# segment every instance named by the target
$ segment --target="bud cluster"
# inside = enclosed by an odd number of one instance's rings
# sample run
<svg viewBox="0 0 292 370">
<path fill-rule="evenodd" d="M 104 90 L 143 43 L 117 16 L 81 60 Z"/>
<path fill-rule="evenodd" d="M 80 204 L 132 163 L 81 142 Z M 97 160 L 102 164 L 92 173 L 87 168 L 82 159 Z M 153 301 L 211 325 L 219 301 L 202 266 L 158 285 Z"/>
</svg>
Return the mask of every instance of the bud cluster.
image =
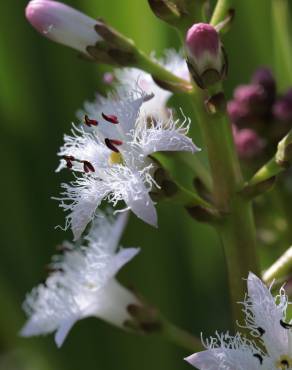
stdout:
<svg viewBox="0 0 292 370">
<path fill-rule="evenodd" d="M 234 126 L 233 132 L 238 152 L 242 159 L 249 159 L 262 155 L 262 156 L 269 155 L 275 150 L 275 146 L 282 137 L 291 129 L 292 119 L 292 89 L 288 90 L 285 94 L 278 96 L 276 82 L 272 73 L 269 68 L 261 67 L 253 75 L 250 83 L 238 86 L 234 91 L 233 95 L 233 99 L 229 101 L 227 107 L 230 118 Z"/>
</svg>

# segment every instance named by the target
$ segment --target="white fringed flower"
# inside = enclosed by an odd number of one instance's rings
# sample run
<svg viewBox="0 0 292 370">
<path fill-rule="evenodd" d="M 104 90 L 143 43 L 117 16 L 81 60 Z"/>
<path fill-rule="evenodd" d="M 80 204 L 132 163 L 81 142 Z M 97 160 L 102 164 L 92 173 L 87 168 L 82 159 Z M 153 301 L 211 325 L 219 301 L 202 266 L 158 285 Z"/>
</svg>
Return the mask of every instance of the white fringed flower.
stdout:
<svg viewBox="0 0 292 370">
<path fill-rule="evenodd" d="M 149 195 L 150 191 L 156 186 L 153 177 L 156 165 L 148 156 L 158 151 L 189 151 L 193 153 L 198 150 L 187 135 L 190 120 L 185 119 L 182 123 L 171 116 L 165 121 L 159 120 L 151 122 L 139 113 L 141 106 L 152 97 L 141 92 L 126 93 L 121 90 L 119 94 L 110 96 L 106 99 L 97 95 L 95 103 L 85 103 L 85 113 L 80 113 L 81 116 L 85 115 L 85 120 L 80 128 L 73 127 L 73 136 L 65 136 L 65 143 L 59 153 L 62 158 L 58 171 L 66 166 L 80 174 L 72 184 L 63 184 L 64 191 L 62 195 L 60 206 L 70 213 L 67 218 L 66 227 L 71 226 L 75 239 L 79 238 L 86 226 L 94 216 L 94 212 L 104 198 L 116 205 L 118 201 L 122 200 L 126 203 L 127 209 L 131 209 L 142 220 L 156 227 L 157 219 L 155 207 Z"/>
<path fill-rule="evenodd" d="M 137 86 L 148 94 L 154 94 L 154 98 L 145 103 L 141 108 L 141 113 L 145 115 L 160 119 L 166 119 L 170 116 L 167 107 L 167 102 L 172 95 L 170 91 L 162 89 L 153 80 L 151 75 L 137 68 L 124 68 L 115 70 L 114 75 L 116 79 L 121 85 L 130 87 L 128 89 L 135 89 Z M 190 77 L 187 65 L 182 53 L 178 53 L 174 50 L 167 50 L 164 58 L 156 60 L 169 71 L 185 80 L 190 81 Z"/>
<path fill-rule="evenodd" d="M 270 291 L 258 277 L 250 273 L 247 280 L 248 286 L 248 294 L 243 304 L 243 311 L 246 316 L 246 327 L 255 339 L 251 342 L 238 333 L 233 337 L 226 334 L 216 334 L 216 337 L 211 339 L 204 343 L 207 350 L 202 352 L 196 353 L 186 358 L 186 361 L 201 370 L 265 370 L 292 369 L 292 323 L 286 321 L 286 312 L 288 303 L 288 299 L 283 288 L 280 289 L 279 295 L 273 297 Z"/>
<path fill-rule="evenodd" d="M 55 332 L 55 340 L 58 347 L 62 345 L 68 333 L 76 321 L 91 316 L 95 316 L 119 327 L 123 327 L 124 322 L 130 318 L 127 309 L 128 305 L 138 303 L 137 298 L 128 290 L 118 283 L 115 277 L 118 271 L 138 253 L 139 249 L 135 248 L 117 249 L 118 243 L 125 225 L 127 214 L 123 213 L 113 222 L 101 215 L 98 216 L 85 240 L 88 246 L 77 247 L 67 242 L 63 244 L 64 252 L 63 256 L 56 256 L 51 264 L 52 272 L 44 284 L 39 285 L 28 294 L 24 303 L 24 308 L 29 318 L 27 322 L 21 331 L 21 335 L 27 337 Z"/>
</svg>

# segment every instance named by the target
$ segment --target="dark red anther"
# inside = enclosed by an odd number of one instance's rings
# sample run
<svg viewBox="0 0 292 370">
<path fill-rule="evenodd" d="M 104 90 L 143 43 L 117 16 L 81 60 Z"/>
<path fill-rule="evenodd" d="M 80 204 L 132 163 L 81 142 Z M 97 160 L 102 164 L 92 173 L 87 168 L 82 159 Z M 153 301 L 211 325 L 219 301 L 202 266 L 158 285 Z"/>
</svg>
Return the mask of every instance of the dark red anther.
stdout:
<svg viewBox="0 0 292 370">
<path fill-rule="evenodd" d="M 114 124 L 118 124 L 119 123 L 118 118 L 117 116 L 113 115 L 107 115 L 103 113 L 102 112 L 102 117 L 107 121 Z"/>
<path fill-rule="evenodd" d="M 111 139 L 106 138 L 105 141 L 106 146 L 111 150 L 117 153 L 119 153 L 118 147 L 117 149 L 116 146 L 119 146 L 123 144 L 123 142 L 119 140 Z"/>
<path fill-rule="evenodd" d="M 64 160 L 66 161 L 66 165 L 68 169 L 72 169 L 73 165 L 72 161 L 73 161 L 76 159 L 72 156 L 65 156 L 67 155 L 63 156 Z"/>
<path fill-rule="evenodd" d="M 84 123 L 88 126 L 90 127 L 91 126 L 96 126 L 98 125 L 98 121 L 96 120 L 91 119 L 87 116 L 89 115 L 85 115 L 84 119 Z"/>
<path fill-rule="evenodd" d="M 84 161 L 86 160 L 82 161 L 85 173 L 94 172 L 95 172 L 95 169 L 93 165 L 88 161 Z"/>
</svg>

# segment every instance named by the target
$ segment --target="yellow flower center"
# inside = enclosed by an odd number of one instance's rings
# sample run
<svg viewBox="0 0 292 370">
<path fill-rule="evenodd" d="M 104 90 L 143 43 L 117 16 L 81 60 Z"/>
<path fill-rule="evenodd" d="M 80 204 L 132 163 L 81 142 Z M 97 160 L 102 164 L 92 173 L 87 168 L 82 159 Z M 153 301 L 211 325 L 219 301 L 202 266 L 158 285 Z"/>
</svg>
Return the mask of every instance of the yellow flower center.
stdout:
<svg viewBox="0 0 292 370">
<path fill-rule="evenodd" d="M 277 369 L 286 370 L 292 368 L 292 358 L 286 355 L 282 355 L 276 363 L 276 367 Z"/>
<path fill-rule="evenodd" d="M 121 164 L 123 163 L 123 159 L 121 153 L 117 152 L 112 152 L 109 157 L 109 163 L 110 165 L 117 164 Z"/>
</svg>

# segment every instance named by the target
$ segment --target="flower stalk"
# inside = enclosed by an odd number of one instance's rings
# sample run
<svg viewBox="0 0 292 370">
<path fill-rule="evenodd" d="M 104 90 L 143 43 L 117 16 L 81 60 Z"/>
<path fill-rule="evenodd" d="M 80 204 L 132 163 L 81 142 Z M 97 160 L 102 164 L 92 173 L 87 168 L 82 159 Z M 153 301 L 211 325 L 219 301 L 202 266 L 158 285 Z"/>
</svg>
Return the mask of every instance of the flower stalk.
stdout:
<svg viewBox="0 0 292 370">
<path fill-rule="evenodd" d="M 264 273 L 263 276 L 263 280 L 266 284 L 270 284 L 275 280 L 285 278 L 289 275 L 288 274 L 292 272 L 292 247 L 289 248 L 289 249 L 285 251 L 285 253 L 278 258 Z"/>
<path fill-rule="evenodd" d="M 213 184 L 213 199 L 214 203 L 222 217 L 220 222 L 215 224 L 216 229 L 222 241 L 226 260 L 230 290 L 233 314 L 236 319 L 240 319 L 243 316 L 241 310 L 235 302 L 241 301 L 244 295 L 244 284 L 242 277 L 247 275 L 249 271 L 259 272 L 256 251 L 256 241 L 254 220 L 250 202 L 244 199 L 237 193 L 243 187 L 243 180 L 238 159 L 236 153 L 232 135 L 231 126 L 226 115 L 221 113 L 210 114 L 206 110 L 204 104 L 205 97 L 203 92 L 197 90 L 192 96 L 193 104 L 205 141 L 208 153 Z"/>
</svg>

